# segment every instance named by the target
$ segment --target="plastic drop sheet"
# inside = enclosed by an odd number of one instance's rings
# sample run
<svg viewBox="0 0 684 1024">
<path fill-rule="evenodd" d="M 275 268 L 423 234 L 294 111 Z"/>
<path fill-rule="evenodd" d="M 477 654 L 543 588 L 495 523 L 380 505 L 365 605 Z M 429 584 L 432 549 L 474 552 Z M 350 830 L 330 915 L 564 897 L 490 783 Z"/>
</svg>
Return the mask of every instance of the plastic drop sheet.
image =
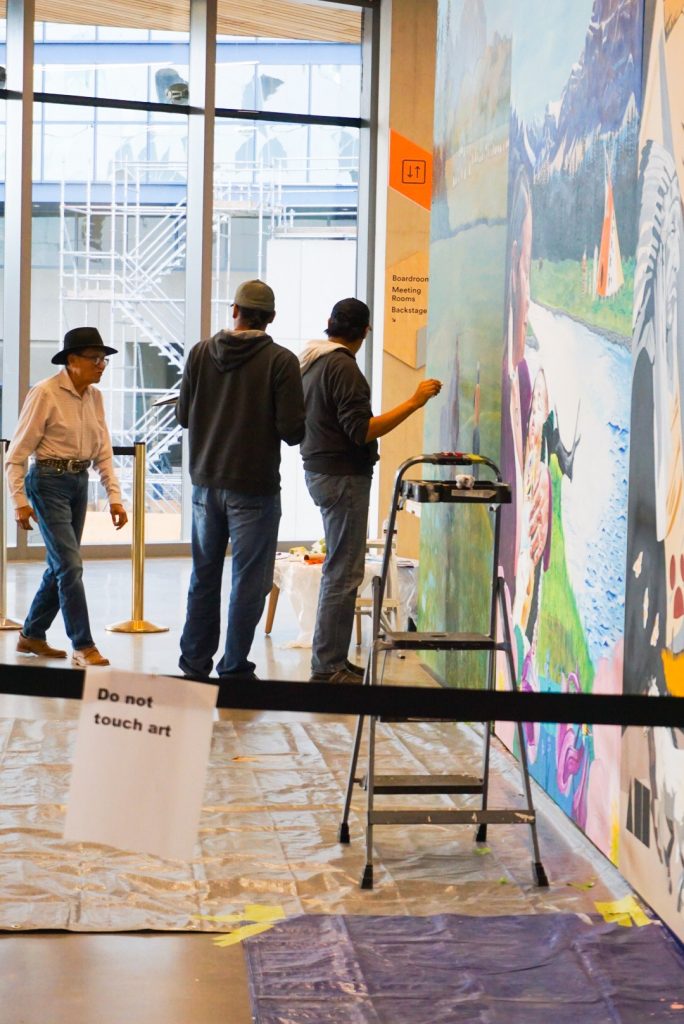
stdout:
<svg viewBox="0 0 684 1024">
<path fill-rule="evenodd" d="M 594 900 L 611 901 L 629 890 L 575 829 L 564 828 L 561 812 L 542 814 L 538 833 L 551 888 L 541 890 L 533 884 L 527 828 L 515 825 L 490 827 L 486 846 L 477 846 L 470 826 L 377 827 L 375 831 L 375 888 L 371 893 L 358 888 L 365 858 L 363 826 L 365 794 L 356 786 L 350 820 L 351 844 L 339 845 L 337 837 L 355 723 L 352 718 L 269 715 L 241 712 L 215 722 L 199 832 L 192 861 L 170 861 L 93 844 L 67 843 L 62 838 L 76 730 L 77 702 L 40 702 L 41 719 L 0 718 L 0 929 L 62 929 L 79 932 L 140 930 L 229 932 L 226 918 L 257 905 L 259 914 L 432 914 L 451 909 L 466 914 L 540 914 L 559 911 L 594 912 Z M 481 756 L 481 737 L 470 727 L 432 723 L 380 724 L 376 735 L 379 772 L 476 772 Z M 491 807 L 521 804 L 518 774 L 512 758 L 494 746 Z M 450 797 L 438 796 L 436 806 L 454 806 Z"/>
<path fill-rule="evenodd" d="M 565 914 L 473 917 L 447 914 L 428 917 L 303 916 L 280 924 L 245 943 L 254 1024 L 579 1024 L 639 1024 L 684 1021 L 684 955 L 663 927 L 624 928 Z"/>
</svg>

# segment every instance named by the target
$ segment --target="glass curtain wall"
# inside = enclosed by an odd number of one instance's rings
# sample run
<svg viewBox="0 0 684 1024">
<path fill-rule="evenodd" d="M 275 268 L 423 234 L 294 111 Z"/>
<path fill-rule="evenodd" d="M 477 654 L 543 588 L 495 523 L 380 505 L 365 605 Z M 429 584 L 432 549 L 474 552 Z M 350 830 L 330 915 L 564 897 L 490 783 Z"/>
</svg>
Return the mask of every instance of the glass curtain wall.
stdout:
<svg viewBox="0 0 684 1024">
<path fill-rule="evenodd" d="M 0 425 L 2 421 L 2 399 L 4 379 L 3 357 L 4 353 L 4 219 L 5 197 L 5 157 L 6 135 L 6 102 L 0 98 L 0 190 L 1 194 L 0 217 Z M 4 78 L 6 65 L 6 21 L 3 16 L 0 20 L 0 65 L 2 77 Z M 4 86 L 4 80 L 0 84 Z"/>
<path fill-rule="evenodd" d="M 66 330 L 83 325 L 97 326 L 106 344 L 116 348 L 101 383 L 114 445 L 129 446 L 138 439 L 147 441 L 146 539 L 150 542 L 181 540 L 181 455 L 179 443 L 159 443 L 155 401 L 173 386 L 183 365 L 188 115 L 153 108 L 153 104 L 187 104 L 189 33 L 46 23 L 35 23 L 34 89 L 43 99 L 34 109 L 31 349 L 30 368 L 31 384 L 55 371 L 50 361 Z M 83 544 L 130 544 L 130 529 L 113 531 L 104 493 L 94 474 Z M 126 505 L 132 506 L 132 458 L 124 456 L 117 460 Z M 71 97 L 128 101 L 138 106 L 76 104 L 63 101 Z M 40 543 L 40 538 L 29 534 L 29 543 Z"/>
<path fill-rule="evenodd" d="M 229 34 L 233 4 L 220 1 L 218 9 L 214 191 L 214 265 L 212 299 L 212 326 L 215 331 L 231 324 L 231 299 L 240 281 L 261 276 L 275 289 L 277 314 L 271 332 L 277 342 L 297 353 L 308 339 L 322 337 L 331 306 L 339 298 L 356 293 L 357 229 L 361 79 L 361 13 L 351 7 L 321 21 L 321 6 L 297 5 L 302 18 L 295 24 L 284 22 L 272 26 L 280 35 L 237 37 Z M 321 533 L 320 514 L 308 496 L 298 449 L 283 446 L 281 540 L 313 539 Z M 243 115 L 249 110 L 263 116 L 249 119 Z"/>
<path fill-rule="evenodd" d="M 183 541 L 182 493 L 187 485 L 180 433 L 170 404 L 160 404 L 177 390 L 184 360 L 188 178 L 188 119 L 198 109 L 189 106 L 190 0 L 173 0 L 173 25 L 150 8 L 115 0 L 101 10 L 69 4 L 70 23 L 62 22 L 58 0 L 37 3 L 34 39 L 34 84 L 30 384 L 56 372 L 51 359 L 70 327 L 96 325 L 106 343 L 118 349 L 101 382 L 114 444 L 125 447 L 141 439 L 147 443 L 147 543 Z M 270 281 L 278 296 L 277 340 L 298 351 L 303 341 L 321 334 L 332 301 L 355 292 L 361 78 L 362 8 L 275 0 L 263 8 L 250 2 L 219 0 L 216 48 L 215 155 L 213 191 L 211 323 L 214 330 L 230 322 L 230 301 L 238 282 L 257 275 Z M 296 449 L 282 472 L 293 493 L 285 496 L 281 538 L 300 539 L 320 531 L 317 512 L 309 507 Z M 130 534 L 114 532 L 98 482 L 94 478 L 84 543 L 105 546 L 130 542 Z M 131 505 L 132 465 L 122 456 L 119 463 L 126 501 Z M 0 146 L 4 146 L 4 99 L 0 96 Z M 37 530 L 27 543 L 40 544 Z"/>
</svg>

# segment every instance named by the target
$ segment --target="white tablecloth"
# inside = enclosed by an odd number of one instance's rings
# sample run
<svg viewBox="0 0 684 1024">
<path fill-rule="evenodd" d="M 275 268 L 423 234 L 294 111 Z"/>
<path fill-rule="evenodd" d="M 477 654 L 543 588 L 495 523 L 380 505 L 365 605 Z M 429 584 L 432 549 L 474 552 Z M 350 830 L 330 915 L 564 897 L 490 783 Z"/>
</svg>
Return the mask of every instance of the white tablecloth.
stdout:
<svg viewBox="0 0 684 1024">
<path fill-rule="evenodd" d="M 322 563 L 312 564 L 285 555 L 276 557 L 274 572 L 274 583 L 290 602 L 296 615 L 299 627 L 299 633 L 296 639 L 283 645 L 289 648 L 296 647 L 311 648 L 322 572 Z M 402 558 L 397 560 L 396 574 L 399 605 L 398 629 L 406 629 L 409 615 L 415 619 L 417 561 Z M 371 582 L 373 577 L 381 573 L 381 558 L 367 558 L 365 565 L 364 579 L 359 591 L 359 596 L 370 596 Z"/>
</svg>

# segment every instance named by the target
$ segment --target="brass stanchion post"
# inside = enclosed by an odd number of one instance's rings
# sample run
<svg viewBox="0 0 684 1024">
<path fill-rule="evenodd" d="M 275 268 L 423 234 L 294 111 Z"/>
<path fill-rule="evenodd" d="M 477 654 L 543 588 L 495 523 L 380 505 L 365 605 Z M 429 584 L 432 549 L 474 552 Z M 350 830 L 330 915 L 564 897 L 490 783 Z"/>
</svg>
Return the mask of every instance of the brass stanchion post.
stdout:
<svg viewBox="0 0 684 1024">
<path fill-rule="evenodd" d="M 6 596 L 7 566 L 6 525 L 6 495 L 5 472 L 5 459 L 6 447 L 9 442 L 4 439 L 0 439 L 0 630 L 16 630 L 22 628 L 22 624 L 12 619 L 7 617 Z"/>
<path fill-rule="evenodd" d="M 126 621 L 105 626 L 108 631 L 124 633 L 155 633 L 167 631 L 169 627 L 156 625 L 145 620 L 143 616 L 144 592 L 145 524 L 145 477 L 146 447 L 145 442 L 135 442 L 133 490 L 133 505 L 132 528 L 133 535 L 132 552 L 133 573 L 132 580 L 132 618 Z"/>
</svg>

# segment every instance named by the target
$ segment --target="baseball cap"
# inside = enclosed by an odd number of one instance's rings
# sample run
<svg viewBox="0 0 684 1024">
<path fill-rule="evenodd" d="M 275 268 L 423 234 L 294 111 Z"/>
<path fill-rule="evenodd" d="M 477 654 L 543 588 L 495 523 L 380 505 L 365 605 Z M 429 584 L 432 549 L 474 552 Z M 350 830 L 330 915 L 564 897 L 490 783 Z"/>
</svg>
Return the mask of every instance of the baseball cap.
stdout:
<svg viewBox="0 0 684 1024">
<path fill-rule="evenodd" d="M 362 325 L 364 327 L 368 325 L 370 321 L 370 311 L 368 306 L 363 301 L 350 297 L 338 301 L 333 307 L 331 312 L 330 319 L 342 322 L 349 322 Z"/>
<path fill-rule="evenodd" d="M 273 290 L 264 282 L 258 279 L 241 282 L 236 291 L 233 300 L 233 304 L 246 309 L 258 310 L 271 313 L 275 311 L 275 298 Z"/>
</svg>

